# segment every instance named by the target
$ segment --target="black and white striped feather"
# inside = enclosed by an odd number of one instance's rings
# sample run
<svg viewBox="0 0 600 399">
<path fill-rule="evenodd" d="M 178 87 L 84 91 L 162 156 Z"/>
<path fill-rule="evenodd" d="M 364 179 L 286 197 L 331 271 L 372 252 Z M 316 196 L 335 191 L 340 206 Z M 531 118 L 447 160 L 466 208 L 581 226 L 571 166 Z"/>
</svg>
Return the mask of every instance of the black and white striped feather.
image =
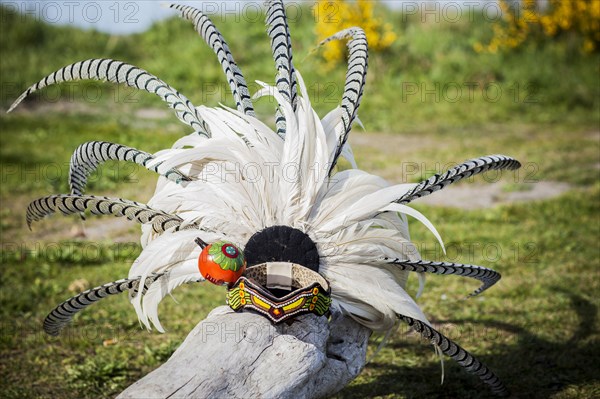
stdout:
<svg viewBox="0 0 600 399">
<path fill-rule="evenodd" d="M 89 289 L 79 294 L 68 299 L 57 306 L 47 315 L 44 321 L 43 326 L 45 332 L 50 335 L 55 336 L 59 335 L 60 331 L 71 321 L 75 314 L 100 300 L 110 296 L 133 290 L 134 295 L 139 291 L 140 276 L 135 278 L 122 279 Z M 166 273 L 154 273 L 145 278 L 142 293 L 145 293 L 151 284 Z"/>
<path fill-rule="evenodd" d="M 296 110 L 297 98 L 297 85 L 296 74 L 293 63 L 291 38 L 284 5 L 282 0 L 270 0 L 266 2 L 267 8 L 266 16 L 267 30 L 269 36 L 271 40 L 271 47 L 277 73 L 276 78 L 276 86 L 279 92 L 292 106 L 293 110 Z M 276 115 L 276 120 L 277 134 L 284 138 L 286 122 L 283 115 L 278 109 Z"/>
<path fill-rule="evenodd" d="M 333 40 L 342 40 L 350 38 L 347 44 L 348 50 L 348 66 L 341 105 L 342 109 L 342 130 L 338 138 L 337 148 L 331 163 L 329 174 L 332 172 L 347 140 L 353 123 L 356 118 L 357 111 L 360 105 L 366 80 L 368 65 L 368 45 L 366 35 L 362 28 L 354 27 L 343 30 L 328 38 L 322 41 L 319 45 L 322 45 Z"/>
<path fill-rule="evenodd" d="M 101 197 L 86 195 L 78 195 L 60 194 L 40 198 L 30 203 L 27 209 L 26 216 L 27 224 L 31 229 L 31 223 L 59 211 L 66 215 L 78 213 L 82 213 L 88 210 L 93 214 L 102 215 L 124 216 L 128 219 L 143 224 L 151 224 L 155 232 L 160 233 L 172 228 L 177 231 L 182 228 L 183 219 L 179 216 L 166 213 L 162 211 L 151 208 L 147 205 L 133 201 L 117 198 Z M 186 228 L 194 228 L 196 225 L 190 225 Z"/>
<path fill-rule="evenodd" d="M 454 275 L 473 278 L 480 281 L 484 284 L 468 296 L 475 296 L 479 294 L 492 286 L 501 279 L 500 273 L 488 268 L 481 266 L 448 262 L 438 262 L 423 260 L 414 261 L 394 259 L 384 259 L 385 262 L 397 266 L 400 270 L 404 270 L 421 273 L 429 273 L 445 275 Z"/>
<path fill-rule="evenodd" d="M 468 372 L 478 376 L 482 381 L 488 385 L 494 394 L 501 396 L 509 396 L 509 391 L 498 377 L 483 363 L 474 356 L 457 344 L 432 327 L 421 321 L 404 315 L 398 315 L 399 319 L 412 327 L 425 338 L 429 340 L 441 350 L 441 352 L 450 357 L 460 365 Z"/>
<path fill-rule="evenodd" d="M 204 40 L 213 50 L 217 56 L 230 86 L 238 110 L 248 115 L 255 116 L 254 110 L 247 85 L 243 75 L 240 69 L 237 65 L 225 40 L 219 31 L 210 19 L 198 9 L 188 6 L 176 4 L 171 4 L 170 7 L 179 11 L 182 17 L 192 22 L 194 27 Z"/>
<path fill-rule="evenodd" d="M 394 202 L 402 204 L 406 204 L 418 198 L 428 195 L 462 179 L 490 170 L 496 170 L 503 169 L 512 170 L 520 168 L 520 162 L 511 157 L 503 155 L 489 155 L 466 161 L 442 174 L 437 174 L 419 183 L 411 190 Z"/>
<path fill-rule="evenodd" d="M 120 61 L 109 59 L 90 59 L 71 64 L 54 72 L 28 88 L 11 106 L 7 112 L 11 112 L 29 95 L 49 85 L 65 82 L 83 80 L 90 80 L 109 81 L 113 83 L 123 84 L 155 94 L 165 101 L 168 105 L 176 111 L 177 116 L 180 120 L 193 128 L 201 134 L 210 137 L 210 133 L 207 126 L 192 103 L 186 97 L 157 77 L 140 68 Z"/>
<path fill-rule="evenodd" d="M 89 141 L 77 147 L 70 160 L 69 183 L 72 195 L 83 195 L 89 174 L 96 170 L 100 164 L 110 160 L 133 162 L 143 166 L 177 183 L 184 181 L 189 181 L 192 179 L 176 169 L 172 168 L 164 172 L 159 172 L 160 163 L 151 167 L 147 167 L 147 163 L 155 157 L 151 154 L 131 147 L 119 144 L 101 141 Z"/>
</svg>

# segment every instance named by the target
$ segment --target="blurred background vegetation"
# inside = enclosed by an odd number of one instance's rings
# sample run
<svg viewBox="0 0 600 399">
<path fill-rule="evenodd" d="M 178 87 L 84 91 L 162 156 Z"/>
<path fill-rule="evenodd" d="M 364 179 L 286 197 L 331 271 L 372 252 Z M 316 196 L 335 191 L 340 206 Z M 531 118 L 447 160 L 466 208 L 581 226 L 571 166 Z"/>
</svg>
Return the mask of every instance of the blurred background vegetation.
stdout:
<svg viewBox="0 0 600 399">
<path fill-rule="evenodd" d="M 491 206 L 477 209 L 457 208 L 414 203 L 437 227 L 453 252 L 445 257 L 420 225 L 410 225 L 424 258 L 486 265 L 502 272 L 503 281 L 479 299 L 461 300 L 476 284 L 451 277 L 430 277 L 421 304 L 436 325 L 491 366 L 520 397 L 592 398 L 600 392 L 597 369 L 598 335 L 600 148 L 600 59 L 598 44 L 598 1 L 499 1 L 502 17 L 495 17 L 490 8 L 462 10 L 460 17 L 450 8 L 424 13 L 415 1 L 393 11 L 374 1 L 300 3 L 290 21 L 296 66 L 304 76 L 314 106 L 320 116 L 339 104 L 345 75 L 344 47 L 333 44 L 313 52 L 320 39 L 350 24 L 364 25 L 372 44 L 367 85 L 359 115 L 367 131 L 356 128 L 350 140 L 361 168 L 396 182 L 417 181 L 467 158 L 502 152 L 520 159 L 525 167 L 517 174 L 476 178 L 461 185 L 478 188 L 497 179 L 498 197 L 534 192 L 543 184 L 564 188 L 559 196 L 530 197 L 534 201 L 506 203 L 494 197 Z M 0 187 L 1 275 L 0 391 L 4 397 L 111 397 L 166 360 L 190 330 L 208 311 L 224 302 L 224 293 L 216 287 L 183 287 L 174 292 L 181 304 L 166 299 L 160 310 L 167 334 L 142 331 L 126 298 L 111 298 L 79 315 L 61 338 L 49 338 L 40 330 L 43 317 L 55 304 L 86 288 L 123 277 L 139 252 L 138 227 L 117 219 L 91 218 L 84 225 L 76 218 L 52 217 L 27 230 L 23 216 L 27 203 L 40 196 L 67 191 L 68 158 L 77 145 L 89 140 L 113 141 L 153 152 L 167 147 L 188 131 L 155 96 L 96 82 L 82 82 L 50 87 L 35 95 L 12 114 L 0 113 Z M 0 30 L 0 104 L 4 110 L 27 87 L 62 66 L 89 58 L 114 58 L 142 67 L 178 89 L 197 105 L 233 104 L 216 57 L 187 22 L 175 18 L 156 23 L 145 33 L 120 36 L 45 23 L 3 8 Z M 432 349 L 402 327 L 356 380 L 342 392 L 341 397 L 487 397 L 484 386 L 447 361 L 445 383 L 439 386 L 440 368 Z M 274 74 L 268 39 L 260 17 L 218 24 L 247 80 L 273 82 Z M 156 176 L 132 166 L 107 163 L 90 180 L 89 193 L 146 201 L 152 194 Z M 264 98 L 256 103 L 259 117 L 272 125 L 275 104 Z M 374 337 L 371 352 L 380 338 Z"/>
</svg>

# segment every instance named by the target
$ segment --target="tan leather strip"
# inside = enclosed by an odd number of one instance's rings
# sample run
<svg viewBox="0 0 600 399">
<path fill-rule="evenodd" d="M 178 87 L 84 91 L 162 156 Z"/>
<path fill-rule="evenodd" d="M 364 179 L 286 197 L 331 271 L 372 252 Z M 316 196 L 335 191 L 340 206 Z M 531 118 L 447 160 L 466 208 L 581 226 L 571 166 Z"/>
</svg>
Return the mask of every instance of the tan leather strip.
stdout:
<svg viewBox="0 0 600 399">
<path fill-rule="evenodd" d="M 297 264 L 285 262 L 267 262 L 247 268 L 243 275 L 248 278 L 254 279 L 259 284 L 271 288 L 275 287 L 269 287 L 269 283 L 278 284 L 287 287 L 292 286 L 292 289 L 298 289 L 309 285 L 315 282 L 319 283 L 325 290 L 329 290 L 329 285 L 326 279 L 312 270 Z M 270 271 L 275 272 L 272 276 Z"/>
</svg>

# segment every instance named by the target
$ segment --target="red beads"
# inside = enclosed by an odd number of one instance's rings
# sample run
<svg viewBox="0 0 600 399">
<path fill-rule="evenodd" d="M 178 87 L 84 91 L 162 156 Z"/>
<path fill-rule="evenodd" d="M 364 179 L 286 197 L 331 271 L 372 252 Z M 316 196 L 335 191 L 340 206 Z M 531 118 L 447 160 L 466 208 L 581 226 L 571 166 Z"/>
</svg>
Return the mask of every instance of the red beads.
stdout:
<svg viewBox="0 0 600 399">
<path fill-rule="evenodd" d="M 205 279 L 216 285 L 233 284 L 243 273 L 246 267 L 246 263 L 243 252 L 236 246 L 229 242 L 221 240 L 206 246 L 200 254 L 198 264 L 200 272 Z"/>
</svg>

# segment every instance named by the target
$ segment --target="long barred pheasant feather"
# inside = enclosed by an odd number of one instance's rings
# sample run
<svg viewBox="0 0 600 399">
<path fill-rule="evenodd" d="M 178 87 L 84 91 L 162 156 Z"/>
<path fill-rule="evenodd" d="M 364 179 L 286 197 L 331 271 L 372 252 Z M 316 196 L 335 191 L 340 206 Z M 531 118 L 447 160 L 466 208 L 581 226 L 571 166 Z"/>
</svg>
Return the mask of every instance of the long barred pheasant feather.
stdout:
<svg viewBox="0 0 600 399">
<path fill-rule="evenodd" d="M 96 170 L 101 164 L 109 160 L 133 162 L 145 167 L 147 166 L 148 162 L 154 159 L 153 155 L 137 149 L 123 145 L 114 143 L 99 141 L 93 141 L 82 144 L 78 147 L 73 154 L 70 161 L 69 178 L 69 183 L 71 190 L 71 194 L 78 195 L 83 195 L 89 174 Z M 191 178 L 175 169 L 169 169 L 163 172 L 159 171 L 160 163 L 148 169 L 157 173 L 177 183 L 191 180 Z"/>
<path fill-rule="evenodd" d="M 452 274 L 454 275 L 468 277 L 476 279 L 484 284 L 468 296 L 476 296 L 486 290 L 500 280 L 501 276 L 499 273 L 491 269 L 480 266 L 448 262 L 437 262 L 420 260 L 416 261 L 400 260 L 396 259 L 392 260 L 385 259 L 385 261 L 396 266 L 400 269 L 420 273 L 429 273 L 447 275 Z"/>
<path fill-rule="evenodd" d="M 293 61 L 291 40 L 284 4 L 276 1 L 268 8 L 266 16 L 267 30 L 268 34 L 271 39 L 271 47 L 277 73 L 275 82 L 278 90 L 287 102 L 291 104 L 294 111 L 296 110 L 297 102 L 297 83 L 296 72 L 293 65 Z M 286 120 L 278 109 L 276 112 L 276 120 L 277 134 L 283 138 L 285 137 L 286 127 Z"/>
<path fill-rule="evenodd" d="M 122 84 L 138 89 L 145 90 L 162 98 L 169 106 L 175 110 L 179 119 L 186 124 L 197 130 L 204 135 L 208 135 L 208 130 L 199 115 L 195 107 L 188 99 L 166 83 L 144 70 L 129 64 L 110 59 L 90 59 L 69 65 L 54 72 L 30 87 L 10 106 L 8 113 L 13 110 L 29 95 L 47 86 L 63 82 L 82 80 L 87 79 L 105 81 Z"/>
<path fill-rule="evenodd" d="M 94 140 L 78 147 L 72 156 L 69 180 L 72 194 L 53 195 L 32 201 L 27 210 L 28 225 L 57 211 L 67 214 L 87 212 L 124 217 L 141 224 L 143 251 L 131 267 L 128 278 L 89 290 L 60 304 L 48 317 L 43 325 L 48 334 L 58 334 L 75 313 L 109 295 L 126 291 L 142 324 L 163 331 L 157 312 L 159 302 L 182 283 L 204 281 L 196 265 L 201 250 L 196 243 L 226 240 L 242 247 L 250 266 L 266 261 L 292 262 L 287 253 L 292 250 L 304 253 L 321 276 L 331 284 L 332 309 L 376 331 L 390 331 L 399 322 L 404 322 L 491 387 L 493 392 L 502 395 L 508 392 L 497 376 L 475 357 L 435 329 L 406 290 L 407 278 L 415 272 L 422 281 L 425 274 L 450 274 L 477 279 L 483 283 L 472 295 L 478 295 L 501 279 L 497 272 L 480 266 L 422 260 L 410 240 L 407 215 L 420 221 L 443 243 L 432 223 L 407 204 L 467 177 L 492 169 L 516 169 L 520 162 L 500 154 L 473 159 L 416 184 L 389 185 L 384 179 L 358 169 L 347 143 L 366 83 L 368 53 L 366 35 L 360 27 L 349 28 L 323 41 L 348 40 L 348 66 L 341 105 L 320 119 L 312 108 L 302 77 L 293 64 L 290 34 L 282 0 L 267 1 L 266 22 L 276 69 L 274 86 L 259 82 L 262 87 L 254 97 L 273 96 L 277 102 L 275 130 L 257 119 L 246 82 L 225 41 L 209 17 L 193 7 L 177 5 L 170 6 L 188 19 L 216 54 L 233 93 L 237 109 L 197 107 L 169 85 L 144 70 L 122 62 L 105 59 L 88 60 L 63 67 L 32 86 L 11 105 L 10 112 L 30 94 L 51 84 L 82 79 L 95 79 L 124 84 L 156 94 L 175 110 L 178 118 L 194 130 L 168 149 L 152 154 L 124 145 Z M 88 175 L 107 160 L 137 163 L 159 174 L 156 191 L 147 204 L 123 199 L 83 195 Z M 353 167 L 342 172 L 335 167 L 340 157 L 345 157 Z M 256 245 L 262 238 L 278 244 L 265 251 Z"/>
<path fill-rule="evenodd" d="M 181 217 L 153 209 L 147 205 L 124 199 L 81 195 L 52 195 L 32 201 L 27 209 L 26 218 L 29 228 L 32 223 L 52 214 L 58 210 L 65 215 L 77 213 L 82 213 L 88 210 L 93 214 L 102 215 L 124 216 L 128 219 L 144 224 L 150 224 L 155 232 L 163 232 L 174 227 L 178 231 L 184 221 Z"/>
<path fill-rule="evenodd" d="M 349 28 L 338 33 L 322 41 L 319 45 L 323 45 L 332 40 L 341 40 L 350 38 L 347 45 L 348 49 L 348 66 L 341 105 L 342 109 L 342 128 L 338 135 L 338 143 L 335 154 L 330 167 L 330 173 L 332 172 L 342 151 L 348 139 L 352 124 L 356 117 L 357 111 L 361 101 L 366 80 L 368 61 L 368 49 L 366 36 L 363 30 L 359 28 Z"/>
<path fill-rule="evenodd" d="M 48 314 L 44 321 L 44 330 L 50 335 L 56 336 L 65 325 L 69 323 L 76 313 L 95 303 L 96 302 L 109 296 L 131 291 L 137 293 L 139 290 L 140 277 L 134 278 L 122 279 L 89 289 L 75 296 L 68 299 L 57 306 Z M 165 274 L 153 274 L 145 279 L 144 286 L 142 289 L 142 295 L 146 292 L 149 286 Z"/>
<path fill-rule="evenodd" d="M 490 170 L 496 170 L 500 169 L 513 170 L 520 168 L 521 164 L 513 158 L 502 155 L 490 155 L 466 161 L 442 174 L 437 174 L 418 184 L 416 187 L 405 194 L 395 202 L 403 204 L 408 203 L 418 198 L 428 195 L 462 179 Z"/>
<path fill-rule="evenodd" d="M 193 22 L 195 28 L 205 41 L 213 50 L 216 54 L 229 83 L 238 110 L 248 115 L 254 115 L 254 111 L 245 79 L 235 61 L 224 38 L 209 18 L 199 10 L 193 7 L 173 4 L 169 7 L 180 11 L 182 17 Z"/>
</svg>

